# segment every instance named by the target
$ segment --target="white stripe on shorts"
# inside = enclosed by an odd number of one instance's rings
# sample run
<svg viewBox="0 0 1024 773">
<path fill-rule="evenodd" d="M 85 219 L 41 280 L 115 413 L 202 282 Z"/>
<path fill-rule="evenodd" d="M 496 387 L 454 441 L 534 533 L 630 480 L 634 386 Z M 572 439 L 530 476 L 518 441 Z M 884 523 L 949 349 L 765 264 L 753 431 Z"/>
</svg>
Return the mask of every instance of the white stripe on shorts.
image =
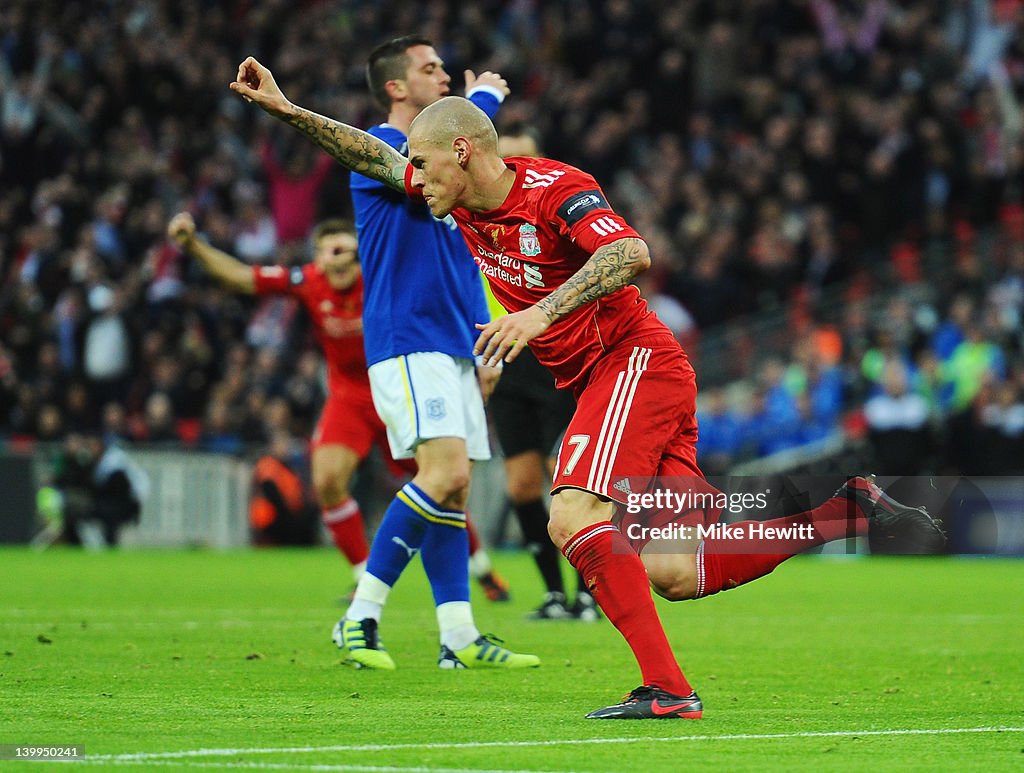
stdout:
<svg viewBox="0 0 1024 773">
<path fill-rule="evenodd" d="M 587 488 L 597 493 L 607 496 L 607 491 L 618 449 L 640 377 L 647 367 L 652 350 L 648 348 L 634 347 L 626 370 L 619 373 L 597 440 L 588 479 Z"/>
</svg>

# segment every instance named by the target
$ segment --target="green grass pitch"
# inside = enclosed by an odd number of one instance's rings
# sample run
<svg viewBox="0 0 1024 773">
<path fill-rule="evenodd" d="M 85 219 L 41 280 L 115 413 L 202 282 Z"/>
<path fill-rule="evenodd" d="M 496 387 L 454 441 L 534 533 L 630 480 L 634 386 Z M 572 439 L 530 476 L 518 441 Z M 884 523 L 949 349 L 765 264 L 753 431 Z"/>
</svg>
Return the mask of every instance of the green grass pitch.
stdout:
<svg viewBox="0 0 1024 773">
<path fill-rule="evenodd" d="M 513 602 L 493 605 L 474 595 L 478 625 L 544 660 L 541 669 L 511 672 L 441 671 L 436 668 L 436 625 L 425 579 L 417 561 L 393 592 L 380 630 L 399 667 L 388 674 L 346 668 L 328 637 L 349 570 L 332 550 L 80 552 L 3 549 L 0 557 L 0 744 L 84 744 L 87 768 L 450 771 L 912 770 L 1006 770 L 1024 765 L 1024 684 L 1022 663 L 1024 562 L 992 559 L 793 559 L 764 580 L 702 601 L 659 605 L 674 649 L 706 705 L 701 721 L 587 721 L 585 712 L 616 700 L 640 682 L 626 644 L 608 623 L 526 622 L 523 615 L 539 601 L 540 584 L 525 554 L 497 554 L 494 561 L 512 582 Z"/>
</svg>

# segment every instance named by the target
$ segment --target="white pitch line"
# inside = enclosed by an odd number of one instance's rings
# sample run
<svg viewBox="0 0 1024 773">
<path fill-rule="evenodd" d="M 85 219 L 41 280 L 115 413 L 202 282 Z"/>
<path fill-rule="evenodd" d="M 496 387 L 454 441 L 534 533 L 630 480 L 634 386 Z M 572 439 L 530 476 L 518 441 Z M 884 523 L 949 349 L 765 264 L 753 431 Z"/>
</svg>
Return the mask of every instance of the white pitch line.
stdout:
<svg viewBox="0 0 1024 773">
<path fill-rule="evenodd" d="M 282 754 L 304 754 L 322 752 L 381 752 L 403 750 L 442 750 L 541 747 L 587 745 L 652 743 L 675 743 L 701 741 L 781 740 L 805 738 L 881 737 L 925 735 L 941 735 L 987 733 L 1024 733 L 1024 727 L 993 727 L 840 731 L 813 731 L 786 733 L 741 734 L 579 739 L 552 739 L 529 741 L 496 741 L 474 742 L 335 745 L 312 747 L 202 749 L 162 752 L 86 756 L 81 762 L 100 763 L 148 762 L 152 761 L 224 756 Z M 399 768 L 405 771 L 420 770 L 412 768 Z M 367 770 L 372 768 L 361 767 L 352 769 Z"/>
<path fill-rule="evenodd" d="M 301 764 L 292 762 L 284 763 L 244 762 L 215 762 L 192 760 L 153 760 L 144 762 L 147 766 L 200 767 L 204 769 L 216 768 L 229 769 L 267 770 L 336 771 L 340 773 L 564 773 L 556 770 L 493 770 L 456 768 L 380 766 L 368 765 L 352 765 L 317 763 Z M 106 761 L 107 764 L 120 765 L 140 764 L 138 760 L 125 760 L 121 761 Z"/>
</svg>

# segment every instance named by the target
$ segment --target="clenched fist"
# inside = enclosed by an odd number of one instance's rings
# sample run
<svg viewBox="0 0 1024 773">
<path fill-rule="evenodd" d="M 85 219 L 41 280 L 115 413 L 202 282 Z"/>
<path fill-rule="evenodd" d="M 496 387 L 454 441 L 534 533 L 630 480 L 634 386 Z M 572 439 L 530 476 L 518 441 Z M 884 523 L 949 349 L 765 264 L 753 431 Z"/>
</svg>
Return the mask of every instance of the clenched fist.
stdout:
<svg viewBox="0 0 1024 773">
<path fill-rule="evenodd" d="M 239 66 L 235 81 L 228 85 L 231 89 L 249 101 L 254 102 L 267 112 L 278 117 L 285 115 L 292 106 L 276 83 L 270 70 L 250 56 L 245 59 Z"/>
<path fill-rule="evenodd" d="M 184 247 L 194 239 L 196 230 L 195 223 L 190 213 L 182 212 L 174 216 L 169 223 L 167 232 L 169 237 L 176 242 L 179 246 Z"/>
</svg>

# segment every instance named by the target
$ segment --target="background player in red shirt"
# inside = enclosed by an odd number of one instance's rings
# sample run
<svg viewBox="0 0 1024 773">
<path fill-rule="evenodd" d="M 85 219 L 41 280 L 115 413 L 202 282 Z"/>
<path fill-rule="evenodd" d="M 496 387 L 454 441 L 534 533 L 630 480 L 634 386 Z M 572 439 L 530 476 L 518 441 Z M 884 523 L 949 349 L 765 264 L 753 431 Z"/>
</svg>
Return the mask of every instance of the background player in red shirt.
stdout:
<svg viewBox="0 0 1024 773">
<path fill-rule="evenodd" d="M 256 295 L 286 293 L 299 298 L 309 314 L 316 336 L 322 348 L 328 368 L 328 394 L 312 436 L 312 478 L 323 521 L 336 545 L 352 565 L 354 580 L 358 581 L 366 565 L 369 551 L 363 514 L 349 490 L 355 471 L 376 443 L 389 467 L 398 475 L 417 473 L 414 460 L 393 460 L 387 440 L 386 428 L 375 409 L 368 380 L 362 329 L 363 285 L 354 227 L 347 221 L 338 218 L 324 221 L 313 230 L 314 261 L 302 267 L 251 266 L 197 238 L 193 217 L 183 211 L 170 220 L 167 233 L 214 277 L 236 292 Z M 471 521 L 467 518 L 471 555 L 487 569 L 473 574 L 490 600 L 507 600 L 504 581 L 492 567 Z"/>
<path fill-rule="evenodd" d="M 618 503 L 628 503 L 635 481 L 659 478 L 680 481 L 713 494 L 696 463 L 695 375 L 687 357 L 667 327 L 652 315 L 631 279 L 651 265 L 647 244 L 610 206 L 593 177 L 551 159 L 500 158 L 494 127 L 484 114 L 463 98 L 447 97 L 424 109 L 409 129 L 409 159 L 361 131 L 291 104 L 278 88 L 270 71 L 250 57 L 241 64 L 232 89 L 307 135 L 346 166 L 425 200 L 435 217 L 454 216 L 473 255 L 508 314 L 482 326 L 476 349 L 488 360 L 511 360 L 529 343 L 537 358 L 555 374 L 557 386 L 573 389 L 578 405 L 560 452 L 548 532 L 570 562 L 582 573 L 603 611 L 628 642 L 641 668 L 643 683 L 618 704 L 590 712 L 589 718 L 700 718 L 704 706 L 677 664 L 657 615 L 647 584 L 669 599 L 699 598 L 764 576 L 790 556 L 853 531 L 876 540 L 895 536 L 929 549 L 945 540 L 941 530 L 924 511 L 898 505 L 865 478 L 853 478 L 819 508 L 763 523 L 765 527 L 799 526 L 804 537 L 768 542 L 711 535 L 661 544 L 645 539 L 632 544 L 614 523 Z M 682 513 L 681 524 L 706 526 L 717 521 L 721 511 L 711 507 Z"/>
<path fill-rule="evenodd" d="M 313 229 L 314 261 L 302 267 L 250 266 L 197 238 L 195 223 L 189 213 L 179 213 L 169 222 L 168 234 L 213 276 L 234 291 L 250 294 L 288 293 L 298 298 L 307 309 L 328 367 L 328 395 L 313 434 L 311 466 L 314 487 L 322 512 L 322 519 L 337 546 L 353 566 L 354 579 L 358 579 L 367 561 L 368 551 L 363 515 L 357 502 L 351 497 L 349 487 L 356 469 L 376 442 L 389 460 L 385 428 L 374 409 L 367 376 L 362 333 L 362 281 L 354 229 L 344 220 L 327 220 Z"/>
</svg>

